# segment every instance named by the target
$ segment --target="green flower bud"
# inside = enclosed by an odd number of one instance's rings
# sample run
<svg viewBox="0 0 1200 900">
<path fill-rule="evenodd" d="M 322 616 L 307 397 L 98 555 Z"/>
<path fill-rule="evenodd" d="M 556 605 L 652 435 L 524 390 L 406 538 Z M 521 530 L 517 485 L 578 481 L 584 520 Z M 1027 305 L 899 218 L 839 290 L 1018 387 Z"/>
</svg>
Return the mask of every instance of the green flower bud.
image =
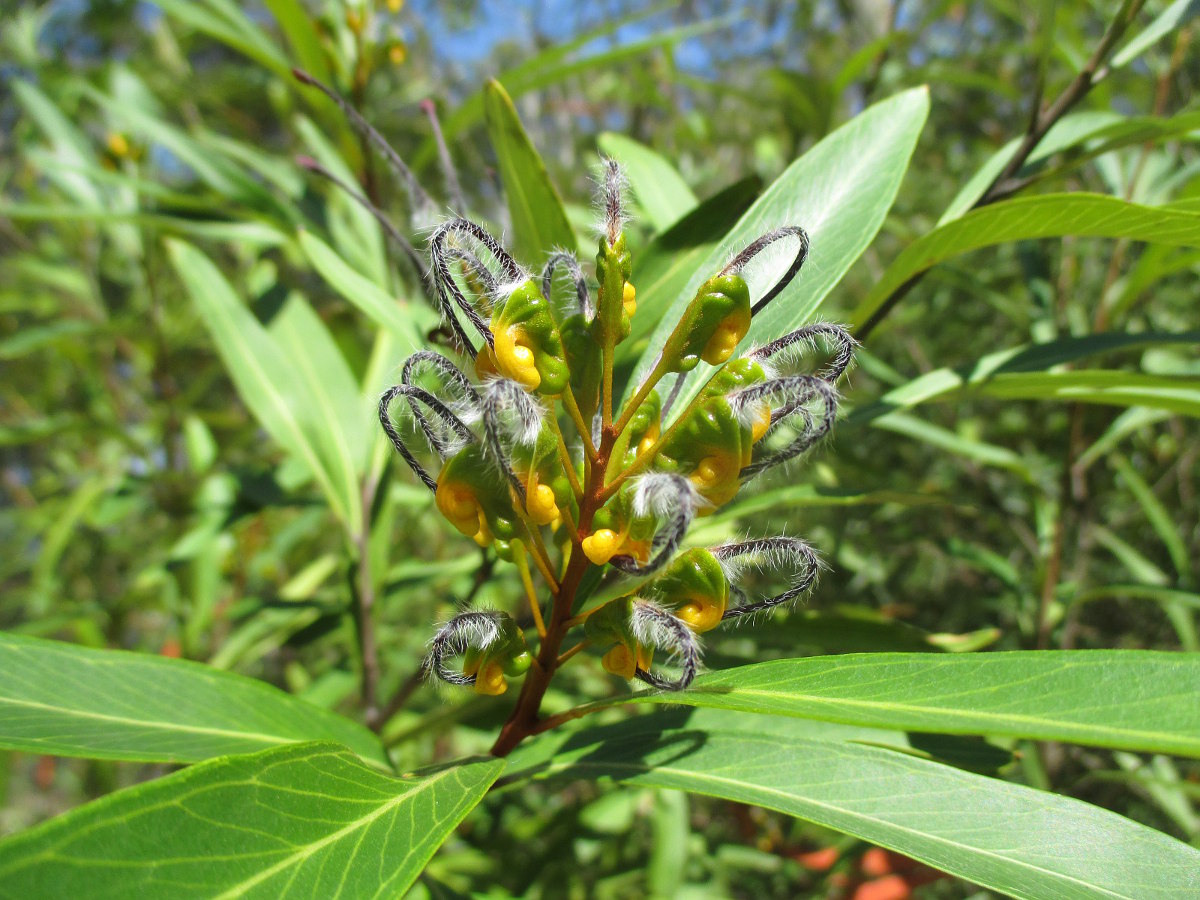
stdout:
<svg viewBox="0 0 1200 900">
<path fill-rule="evenodd" d="M 736 347 L 749 330 L 751 319 L 749 289 L 744 279 L 735 273 L 713 277 L 702 284 L 668 341 L 663 351 L 668 371 L 679 372 L 691 371 L 701 359 L 711 365 L 720 365 L 728 360 Z"/>
<path fill-rule="evenodd" d="M 496 345 L 489 351 L 481 352 L 477 360 L 477 370 L 481 377 L 492 371 L 518 382 L 528 390 L 547 396 L 558 396 L 568 384 L 569 374 L 563 342 L 547 301 L 542 295 L 536 279 L 530 279 L 511 293 L 503 305 L 497 306 L 490 325 Z"/>
</svg>

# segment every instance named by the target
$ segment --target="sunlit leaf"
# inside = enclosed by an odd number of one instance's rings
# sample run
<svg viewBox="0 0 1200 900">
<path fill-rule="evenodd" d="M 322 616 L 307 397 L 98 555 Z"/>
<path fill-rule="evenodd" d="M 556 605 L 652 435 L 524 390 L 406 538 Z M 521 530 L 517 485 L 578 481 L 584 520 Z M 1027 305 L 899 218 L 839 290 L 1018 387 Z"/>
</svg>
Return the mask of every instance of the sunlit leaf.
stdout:
<svg viewBox="0 0 1200 900">
<path fill-rule="evenodd" d="M 492 80 L 484 88 L 484 106 L 489 137 L 496 154 L 513 229 L 512 250 L 519 260 L 529 265 L 541 265 L 554 249 L 575 250 L 575 235 L 564 210 L 561 198 L 550 179 L 541 156 L 530 140 L 505 89 L 498 81 Z"/>
<path fill-rule="evenodd" d="M 465 761 L 421 776 L 397 778 L 373 770 L 334 743 L 300 745 L 217 759 L 111 795 L 0 843 L 0 892 L 11 897 L 59 896 L 172 898 L 319 897 L 401 897 L 440 845 L 479 800 L 504 767 L 502 760 Z"/>
<path fill-rule="evenodd" d="M 139 653 L 94 649 L 0 632 L 0 746 L 34 753 L 157 762 L 193 762 L 221 755 L 251 752 L 283 744 L 333 739 L 379 765 L 387 762 L 377 738 L 366 729 L 345 718 L 296 699 L 263 682 L 225 672 L 201 664 Z"/>
<path fill-rule="evenodd" d="M 626 785 L 679 789 L 778 810 L 894 850 L 988 888 L 1029 900 L 1094 900 L 1097 896 L 1135 900 L 1185 900 L 1200 891 L 1200 850 L 1113 813 L 1076 800 L 968 772 L 889 749 L 852 742 L 808 738 L 802 726 L 786 731 L 755 726 L 762 717 L 696 715 L 680 710 L 654 714 L 611 726 L 573 729 L 543 737 L 511 757 L 509 772 L 515 776 L 585 779 L 612 778 Z"/>
</svg>

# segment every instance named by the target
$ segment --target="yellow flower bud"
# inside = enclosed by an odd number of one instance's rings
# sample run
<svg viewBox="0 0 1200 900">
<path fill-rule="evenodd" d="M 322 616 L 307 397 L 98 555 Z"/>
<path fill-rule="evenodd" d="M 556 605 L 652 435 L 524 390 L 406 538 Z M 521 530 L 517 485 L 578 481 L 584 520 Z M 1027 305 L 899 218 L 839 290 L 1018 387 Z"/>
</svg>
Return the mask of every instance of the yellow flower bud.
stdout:
<svg viewBox="0 0 1200 900">
<path fill-rule="evenodd" d="M 751 321 L 751 310 L 742 308 L 735 311 L 725 318 L 716 329 L 700 354 L 702 360 L 711 365 L 721 365 L 731 357 L 735 348 L 745 336 L 749 329 Z"/>
<path fill-rule="evenodd" d="M 457 482 L 439 482 L 435 494 L 435 502 L 440 512 L 465 536 L 474 538 L 480 546 L 488 546 L 493 539 L 483 510 L 474 491 L 467 485 Z"/>
<path fill-rule="evenodd" d="M 490 661 L 481 667 L 477 673 L 474 687 L 475 693 L 493 696 L 505 693 L 508 686 L 503 671 L 502 663 L 496 661 Z"/>
<path fill-rule="evenodd" d="M 628 316 L 632 317 L 635 313 L 637 308 L 636 297 L 636 291 L 631 282 L 624 282 L 622 300 L 624 313 Z"/>
<path fill-rule="evenodd" d="M 387 0 L 387 8 L 391 13 L 396 14 L 400 12 L 404 4 L 404 0 Z"/>
<path fill-rule="evenodd" d="M 596 565 L 604 565 L 619 552 L 622 542 L 622 536 L 610 529 L 600 529 L 582 540 L 582 549 L 589 560 Z"/>
<path fill-rule="evenodd" d="M 713 505 L 710 509 L 720 506 L 732 500 L 737 493 L 740 486 L 738 476 L 741 468 L 734 454 L 722 453 L 702 458 L 691 476 L 691 480 L 701 495 Z"/>
<path fill-rule="evenodd" d="M 754 420 L 751 424 L 751 434 L 752 442 L 757 442 L 766 434 L 771 422 L 771 408 L 765 404 L 763 404 L 757 408 Z"/>
<path fill-rule="evenodd" d="M 516 326 L 498 330 L 495 336 L 494 354 L 496 367 L 501 374 L 519 383 L 529 391 L 535 390 L 541 384 L 541 376 L 536 367 L 534 352 L 521 329 Z"/>
<path fill-rule="evenodd" d="M 646 434 L 642 437 L 637 446 L 637 455 L 640 456 L 651 450 L 660 436 L 660 426 L 657 421 L 652 423 Z"/>
<path fill-rule="evenodd" d="M 606 671 L 626 679 L 634 679 L 638 667 L 644 671 L 649 671 L 652 661 L 652 650 L 638 646 L 635 655 L 631 653 L 630 648 L 623 644 L 618 644 L 602 657 L 602 664 Z"/>
<path fill-rule="evenodd" d="M 108 148 L 112 155 L 122 159 L 130 154 L 130 146 L 126 137 L 120 133 L 115 132 L 108 135 L 106 143 Z"/>
<path fill-rule="evenodd" d="M 712 597 L 695 597 L 675 611 L 675 615 L 696 632 L 701 633 L 711 630 L 720 624 L 724 611 L 724 603 L 715 602 Z"/>
<path fill-rule="evenodd" d="M 559 509 L 556 503 L 553 491 L 549 485 L 539 483 L 535 473 L 528 483 L 526 498 L 526 510 L 533 522 L 539 526 L 552 524 L 559 516 Z"/>
</svg>

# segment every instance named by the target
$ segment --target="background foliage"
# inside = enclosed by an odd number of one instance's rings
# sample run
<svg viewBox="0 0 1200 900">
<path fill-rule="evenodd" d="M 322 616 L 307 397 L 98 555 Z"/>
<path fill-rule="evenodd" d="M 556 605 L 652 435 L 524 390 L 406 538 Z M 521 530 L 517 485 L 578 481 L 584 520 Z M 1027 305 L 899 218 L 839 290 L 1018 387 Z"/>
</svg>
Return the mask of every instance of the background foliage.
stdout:
<svg viewBox="0 0 1200 900">
<path fill-rule="evenodd" d="M 676 4 L 528 2 L 508 16 L 486 3 L 15 2 L 0 28 L 0 441 L 3 445 L 0 578 L 0 834 L 15 834 L 77 806 L 75 815 L 0 845 L 0 894 L 35 896 L 51 851 L 93 857 L 81 827 L 172 829 L 198 785 L 212 811 L 235 809 L 248 779 L 328 797 L 290 810 L 300 827 L 288 847 L 250 844 L 258 864 L 199 890 L 278 894 L 284 884 L 330 896 L 329 871 L 349 895 L 401 889 L 449 834 L 416 890 L 503 896 L 853 896 L 868 882 L 925 897 L 971 897 L 973 880 L 1019 896 L 1096 896 L 1089 857 L 1040 859 L 1047 845 L 1020 816 L 1044 801 L 1067 832 L 1111 835 L 1102 852 L 1120 896 L 1188 896 L 1200 838 L 1196 650 L 1200 377 L 1195 277 L 1200 258 L 1200 178 L 1191 5 L 981 2 Z M 804 301 L 775 313 L 853 323 L 864 343 L 835 438 L 805 466 L 761 483 L 702 526 L 696 541 L 800 530 L 831 566 L 805 607 L 708 641 L 707 668 L 786 665 L 708 682 L 691 700 L 724 709 L 670 710 L 529 743 L 478 807 L 502 766 L 481 760 L 399 781 L 380 765 L 405 773 L 485 752 L 506 714 L 505 702 L 420 687 L 415 671 L 431 629 L 463 599 L 507 609 L 521 593 L 516 573 L 464 543 L 386 450 L 371 409 L 406 354 L 441 338 L 412 261 L 390 250 L 371 216 L 294 161 L 311 156 L 391 212 L 413 244 L 451 208 L 491 222 L 526 259 L 554 243 L 592 245 L 592 179 L 599 150 L 623 161 L 634 193 L 638 300 L 667 307 L 719 249 L 744 210 L 800 156 L 788 192 L 814 236 L 847 234 L 845 265 L 881 229 L 844 277 L 807 268 Z M 325 98 L 290 78 L 296 65 L 333 84 L 398 147 L 431 200 L 395 181 Z M 1132 23 L 1101 61 L 1101 77 L 989 195 L 1037 108 L 1052 110 L 1123 15 Z M 858 113 L 896 98 L 851 205 L 831 189 Z M 160 867 L 162 848 L 132 846 L 113 883 L 176 890 L 207 874 Z M 626 692 L 591 661 L 564 671 L 547 703 L 555 710 Z M 955 846 L 972 824 L 954 818 L 982 789 L 1005 811 L 975 849 Z M 905 171 L 890 128 L 921 134 L 889 213 L 888 166 Z M 395 816 L 436 837 L 401 854 L 389 841 Z M 435 104 L 457 177 L 442 172 L 424 99 Z M 879 697 L 855 680 L 858 664 L 888 666 Z M 914 103 L 928 84 L 928 120 L 900 120 Z M 1105 650 L 1084 666 L 1049 651 Z M 1014 863 L 985 857 L 1022 835 Z M 646 347 L 654 320 L 635 320 L 634 346 Z M 838 795 L 828 772 L 868 787 Z M 1029 650 L 1014 658 L 953 653 Z M 729 736 L 759 730 L 754 748 Z"/>
</svg>

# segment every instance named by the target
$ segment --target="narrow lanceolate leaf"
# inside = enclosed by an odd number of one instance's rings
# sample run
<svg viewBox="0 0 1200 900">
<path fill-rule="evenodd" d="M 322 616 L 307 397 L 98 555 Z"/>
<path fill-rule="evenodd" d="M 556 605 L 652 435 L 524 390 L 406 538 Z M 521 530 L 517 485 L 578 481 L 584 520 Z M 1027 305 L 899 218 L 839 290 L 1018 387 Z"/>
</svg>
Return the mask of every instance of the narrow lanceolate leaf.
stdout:
<svg viewBox="0 0 1200 900">
<path fill-rule="evenodd" d="M 501 760 L 469 761 L 420 777 L 397 778 L 374 771 L 336 743 L 300 745 L 214 760 L 97 801 L 0 843 L 0 897 L 176 898 L 401 897 L 442 842 L 479 801 L 505 765 Z"/>
<path fill-rule="evenodd" d="M 359 388 L 347 362 L 329 330 L 310 304 L 300 294 L 292 293 L 267 329 L 289 361 L 295 382 L 308 399 L 313 416 L 322 426 L 329 450 L 338 456 L 336 471 L 351 479 L 342 486 L 347 496 L 358 490 L 354 475 L 362 470 L 368 445 L 370 414 L 361 402 Z"/>
<path fill-rule="evenodd" d="M 495 151 L 512 223 L 514 253 L 524 264 L 540 266 L 554 249 L 576 250 L 575 236 L 565 212 L 561 198 L 549 177 L 543 160 L 526 133 L 508 94 L 499 82 L 492 80 L 484 88 L 484 109 L 489 137 Z"/>
<path fill-rule="evenodd" d="M 172 261 L 211 335 L 242 400 L 267 432 L 284 448 L 300 459 L 312 473 L 324 493 L 334 514 L 353 532 L 362 527 L 361 499 L 352 470 L 347 470 L 347 460 L 297 380 L 291 364 L 275 340 L 241 302 L 221 273 L 203 253 L 183 241 L 167 241 Z"/>
<path fill-rule="evenodd" d="M 1095 651 L 984 652 L 933 657 L 927 654 L 864 654 L 769 661 L 703 675 L 685 693 L 640 693 L 631 700 L 678 703 L 914 731 L 959 734 L 981 734 L 1061 741 L 1132 750 L 1200 757 L 1200 658 L 1187 654 L 1147 651 Z"/>
<path fill-rule="evenodd" d="M 417 326 L 417 318 L 427 322 L 432 326 L 437 321 L 432 313 L 424 308 L 414 308 L 412 304 L 403 303 L 392 297 L 380 286 L 352 268 L 327 244 L 309 232 L 302 231 L 297 235 L 300 247 L 322 278 L 344 298 L 355 306 L 377 325 L 390 331 L 396 339 L 400 350 L 406 355 L 421 349 L 424 344 Z"/>
<path fill-rule="evenodd" d="M 896 259 L 851 316 L 853 324 L 860 325 L 869 319 L 896 289 L 910 278 L 949 258 L 976 249 L 1014 241 L 1070 235 L 1119 238 L 1178 246 L 1200 246 L 1200 215 L 1166 208 L 1143 206 L 1105 195 L 1073 193 L 1040 195 L 993 204 L 946 223 L 908 246 Z"/>
<path fill-rule="evenodd" d="M 286 744 L 318 740 L 335 740 L 377 764 L 388 764 L 378 738 L 363 727 L 343 717 L 289 695 L 265 683 L 192 662 L 116 650 L 100 650 L 0 632 L 0 747 L 49 755 L 175 763 L 194 762 L 221 755 L 247 753 Z"/>
<path fill-rule="evenodd" d="M 697 206 L 697 199 L 682 177 L 670 162 L 652 149 L 624 135 L 609 132 L 599 136 L 598 142 L 602 151 L 619 162 L 633 192 L 635 202 L 656 232 L 664 231 Z"/>
<path fill-rule="evenodd" d="M 970 390 L 1010 399 L 1053 399 L 1124 406 L 1140 405 L 1168 409 L 1195 415 L 1200 400 L 1195 379 L 1148 376 L 1137 373 L 1108 370 L 1046 371 L 1063 364 L 1090 356 L 1144 346 L 1200 343 L 1200 332 L 1167 333 L 1146 332 L 1126 334 L 1106 333 L 998 350 L 962 367 L 933 370 L 889 391 L 876 402 L 856 409 L 847 418 L 846 425 L 866 424 L 894 412 Z"/>
<path fill-rule="evenodd" d="M 732 256 L 765 232 L 784 226 L 802 226 L 810 236 L 811 248 L 805 268 L 771 304 L 754 317 L 746 344 L 763 343 L 805 323 L 875 236 L 893 202 L 929 110 L 928 91 L 917 87 L 873 106 L 831 134 L 791 165 L 764 193 L 694 273 L 661 320 L 637 369 L 643 375 L 653 364 L 655 356 L 701 283 L 719 271 Z M 781 241 L 779 252 L 748 269 L 752 299 L 764 293 L 787 267 L 795 253 L 795 246 Z M 681 409 L 701 383 L 694 377 L 676 405 Z"/>
<path fill-rule="evenodd" d="M 628 784 L 685 790 L 778 810 L 883 846 L 996 891 L 1028 900 L 1091 900 L 1116 897 L 1131 900 L 1184 900 L 1200 895 L 1200 850 L 1115 814 L 1072 799 L 982 776 L 881 747 L 808 738 L 800 728 L 790 735 L 773 728 L 758 730 L 752 716 L 699 716 L 681 710 L 659 713 L 609 727 L 567 730 L 541 739 L 511 757 L 509 771 L 539 777 L 597 778 L 607 776 Z"/>
</svg>

